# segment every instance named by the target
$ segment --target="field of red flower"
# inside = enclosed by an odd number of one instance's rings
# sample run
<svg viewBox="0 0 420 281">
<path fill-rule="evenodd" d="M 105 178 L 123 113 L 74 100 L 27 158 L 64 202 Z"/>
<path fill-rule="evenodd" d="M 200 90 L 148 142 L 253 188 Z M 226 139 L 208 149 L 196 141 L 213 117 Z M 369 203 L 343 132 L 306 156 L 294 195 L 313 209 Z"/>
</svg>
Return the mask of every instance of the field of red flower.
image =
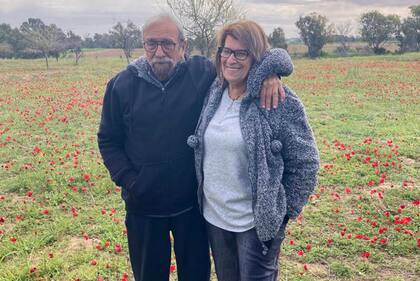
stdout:
<svg viewBox="0 0 420 281">
<path fill-rule="evenodd" d="M 303 100 L 320 149 L 322 165 L 319 175 L 319 184 L 300 217 L 289 224 L 281 252 L 279 280 L 417 280 L 420 273 L 420 192 L 419 188 L 420 174 L 420 53 L 415 54 L 295 61 L 295 72 L 291 77 L 283 79 Z M 0 62 L 0 280 L 131 280 L 131 270 L 129 265 L 123 204 L 119 194 L 121 189 L 114 185 L 102 163 L 96 144 L 96 136 L 105 83 L 125 65 L 118 57 L 86 57 L 77 67 L 70 58 L 51 63 L 50 70 L 46 71 L 42 60 L 4 60 Z M 176 280 L 176 262 L 174 256 L 171 268 L 171 280 Z"/>
</svg>

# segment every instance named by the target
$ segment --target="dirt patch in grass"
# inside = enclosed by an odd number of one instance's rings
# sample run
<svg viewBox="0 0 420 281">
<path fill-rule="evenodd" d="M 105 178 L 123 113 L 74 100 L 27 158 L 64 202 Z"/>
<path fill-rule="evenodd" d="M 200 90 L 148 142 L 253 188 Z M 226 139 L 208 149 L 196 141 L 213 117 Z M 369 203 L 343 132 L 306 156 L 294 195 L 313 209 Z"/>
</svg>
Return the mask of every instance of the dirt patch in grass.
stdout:
<svg viewBox="0 0 420 281">
<path fill-rule="evenodd" d="M 95 247 L 95 243 L 94 239 L 89 239 L 87 240 L 82 237 L 70 237 L 68 241 L 67 251 L 69 252 L 73 252 L 84 249 L 94 249 Z"/>
<path fill-rule="evenodd" d="M 404 166 L 411 166 L 415 164 L 417 162 L 415 161 L 417 160 L 406 157 L 399 157 L 399 158 L 401 162 Z"/>
<path fill-rule="evenodd" d="M 0 194 L 0 198 L 2 196 L 4 196 L 5 200 L 10 200 L 12 204 L 13 203 L 22 202 L 27 202 L 32 200 L 32 198 L 23 195 L 19 195 L 15 193 L 11 192 L 12 193 Z"/>
</svg>

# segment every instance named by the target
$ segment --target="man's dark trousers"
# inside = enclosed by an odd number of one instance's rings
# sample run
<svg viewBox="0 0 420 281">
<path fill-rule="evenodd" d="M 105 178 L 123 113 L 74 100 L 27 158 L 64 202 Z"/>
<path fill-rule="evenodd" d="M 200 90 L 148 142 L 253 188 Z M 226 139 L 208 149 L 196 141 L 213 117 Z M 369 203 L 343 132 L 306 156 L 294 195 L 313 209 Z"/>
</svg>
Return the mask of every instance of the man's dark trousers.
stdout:
<svg viewBox="0 0 420 281">
<path fill-rule="evenodd" d="M 136 281 L 168 281 L 171 261 L 171 246 L 169 232 L 173 234 L 178 276 L 178 281 L 208 281 L 210 278 L 210 266 L 209 249 L 204 220 L 196 208 L 171 217 L 153 217 L 129 213 L 126 214 L 125 222 L 127 229 L 129 252 L 132 267 Z"/>
</svg>

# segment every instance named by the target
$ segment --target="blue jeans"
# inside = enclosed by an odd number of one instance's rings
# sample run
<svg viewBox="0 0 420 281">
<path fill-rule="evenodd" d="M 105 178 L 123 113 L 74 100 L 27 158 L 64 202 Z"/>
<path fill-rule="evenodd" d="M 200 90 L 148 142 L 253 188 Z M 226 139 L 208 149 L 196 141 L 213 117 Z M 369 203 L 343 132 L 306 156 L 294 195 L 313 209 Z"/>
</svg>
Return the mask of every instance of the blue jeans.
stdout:
<svg viewBox="0 0 420 281">
<path fill-rule="evenodd" d="M 285 236 L 285 231 L 288 219 L 285 219 L 276 237 L 271 240 L 264 243 L 268 250 L 266 253 L 258 237 L 255 228 L 242 232 L 237 233 L 228 231 L 217 227 L 207 222 L 207 229 L 216 271 L 218 281 L 275 281 L 278 274 L 278 260 L 281 244 Z"/>
</svg>

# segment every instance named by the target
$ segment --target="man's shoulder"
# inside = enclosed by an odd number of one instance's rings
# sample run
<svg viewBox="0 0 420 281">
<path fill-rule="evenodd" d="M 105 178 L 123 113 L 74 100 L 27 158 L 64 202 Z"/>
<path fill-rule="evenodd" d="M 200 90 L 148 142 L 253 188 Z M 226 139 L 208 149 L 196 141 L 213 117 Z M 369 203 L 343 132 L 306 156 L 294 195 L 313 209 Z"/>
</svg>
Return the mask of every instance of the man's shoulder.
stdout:
<svg viewBox="0 0 420 281">
<path fill-rule="evenodd" d="M 215 68 L 213 64 L 208 58 L 203 56 L 196 55 L 192 56 L 187 60 L 188 70 L 194 82 L 197 86 L 197 88 L 202 89 L 206 91 L 215 77 L 216 73 Z"/>
<path fill-rule="evenodd" d="M 207 57 L 199 55 L 193 55 L 195 56 L 190 56 L 187 61 L 187 65 L 191 68 L 213 68 L 213 64 L 212 63 Z"/>
<path fill-rule="evenodd" d="M 109 82 L 110 83 L 112 83 L 114 88 L 118 88 L 130 86 L 135 76 L 132 70 L 128 68 L 126 69 L 125 69 L 116 74 Z"/>
</svg>

